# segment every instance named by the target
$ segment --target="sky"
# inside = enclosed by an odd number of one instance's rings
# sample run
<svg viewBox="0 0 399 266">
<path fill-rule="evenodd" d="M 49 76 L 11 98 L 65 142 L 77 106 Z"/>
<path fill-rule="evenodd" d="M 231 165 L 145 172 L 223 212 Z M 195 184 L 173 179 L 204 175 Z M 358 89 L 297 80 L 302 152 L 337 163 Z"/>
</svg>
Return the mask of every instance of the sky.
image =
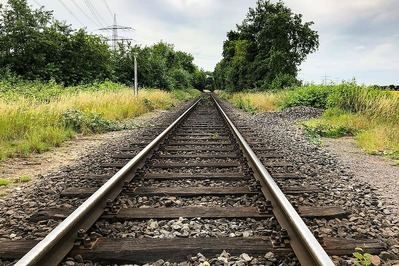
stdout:
<svg viewBox="0 0 399 266">
<path fill-rule="evenodd" d="M 299 77 L 306 82 L 338 82 L 355 78 L 360 83 L 386 85 L 399 83 L 399 0 L 285 0 L 286 5 L 296 13 L 302 13 L 304 21 L 314 21 L 313 28 L 318 31 L 320 38 L 320 46 L 318 51 L 308 56 L 306 60 L 301 66 Z M 203 69 L 212 71 L 221 58 L 223 42 L 226 38 L 226 33 L 231 30 L 244 19 L 249 7 L 254 7 L 257 0 L 27 0 L 33 7 L 44 6 L 49 10 L 54 10 L 55 18 L 65 21 L 75 27 L 87 27 L 89 32 L 108 34 L 97 29 L 113 24 L 112 14 L 116 12 L 118 25 L 134 27 L 134 32 L 120 32 L 121 36 L 133 38 L 136 44 L 150 45 L 161 40 L 174 44 L 176 48 L 192 54 L 195 58 L 195 63 Z"/>
</svg>

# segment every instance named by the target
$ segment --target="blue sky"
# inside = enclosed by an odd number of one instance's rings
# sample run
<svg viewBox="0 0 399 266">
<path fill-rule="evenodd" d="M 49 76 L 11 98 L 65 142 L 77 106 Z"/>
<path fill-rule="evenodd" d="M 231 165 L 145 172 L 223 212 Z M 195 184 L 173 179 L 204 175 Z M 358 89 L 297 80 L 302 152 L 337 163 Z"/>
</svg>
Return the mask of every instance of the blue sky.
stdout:
<svg viewBox="0 0 399 266">
<path fill-rule="evenodd" d="M 369 84 L 399 84 L 399 11 L 399 1 L 395 0 L 285 0 L 284 2 L 295 12 L 302 13 L 305 21 L 315 21 L 314 27 L 320 34 L 320 47 L 317 52 L 309 56 L 305 62 L 301 65 L 300 78 L 306 81 L 321 82 L 326 74 L 328 80 L 336 81 L 347 80 L 355 77 L 358 82 Z M 44 5 L 48 9 L 53 10 L 56 18 L 66 21 L 76 27 L 86 26 L 89 31 L 100 33 L 97 29 L 103 26 L 112 24 L 111 12 L 117 14 L 118 24 L 135 27 L 135 33 L 121 32 L 121 35 L 133 37 L 137 44 L 147 45 L 162 40 L 175 44 L 176 48 L 186 51 L 194 55 L 196 64 L 207 70 L 212 70 L 217 62 L 221 59 L 222 45 L 226 37 L 226 32 L 235 28 L 236 24 L 242 21 L 250 6 L 255 6 L 256 0 L 28 0 L 32 6 Z M 96 11 L 90 10 L 90 6 L 94 7 Z M 110 11 L 106 6 L 105 1 L 109 5 Z"/>
</svg>

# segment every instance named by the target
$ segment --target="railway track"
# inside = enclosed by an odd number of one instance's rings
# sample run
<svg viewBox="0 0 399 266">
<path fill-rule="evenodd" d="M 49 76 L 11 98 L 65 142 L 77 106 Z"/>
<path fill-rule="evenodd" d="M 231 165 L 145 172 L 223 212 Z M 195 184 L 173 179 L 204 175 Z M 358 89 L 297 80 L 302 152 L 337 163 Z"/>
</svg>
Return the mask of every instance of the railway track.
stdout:
<svg viewBox="0 0 399 266">
<path fill-rule="evenodd" d="M 32 215 L 31 220 L 37 223 L 52 220 L 62 220 L 58 226 L 41 241 L 34 240 L 0 241 L 0 258 L 7 260 L 20 259 L 15 265 L 55 265 L 68 258 L 101 263 L 150 263 L 161 259 L 174 262 L 185 261 L 199 253 L 211 257 L 226 251 L 234 255 L 248 254 L 243 259 L 260 257 L 258 265 L 266 253 L 271 252 L 278 258 L 289 257 L 303 265 L 333 265 L 329 255 L 351 255 L 356 247 L 362 247 L 366 252 L 377 253 L 386 247 L 378 241 L 333 238 L 321 239 L 313 235 L 302 219 L 332 219 L 345 217 L 348 213 L 339 206 L 304 206 L 292 205 L 288 199 L 320 192 L 320 188 L 294 185 L 287 181 L 303 178 L 292 170 L 292 165 L 276 150 L 268 148 L 248 126 L 235 126 L 214 96 L 207 95 L 192 104 L 184 113 L 165 129 L 154 129 L 161 134 L 155 136 L 151 134 L 143 137 L 146 142 L 132 143 L 112 156 L 112 162 L 101 165 L 105 169 L 119 170 L 115 175 L 99 175 L 92 178 L 105 181 L 101 187 L 69 187 L 61 193 L 61 197 L 81 199 L 82 203 L 77 209 L 54 208 L 42 210 Z M 174 231 L 159 233 L 159 228 L 168 224 Z M 214 229 L 222 222 L 227 229 L 213 233 Z M 144 147 L 135 157 L 132 152 L 137 147 Z M 146 224 L 145 229 L 138 224 Z M 190 229 L 198 226 L 198 230 Z"/>
</svg>

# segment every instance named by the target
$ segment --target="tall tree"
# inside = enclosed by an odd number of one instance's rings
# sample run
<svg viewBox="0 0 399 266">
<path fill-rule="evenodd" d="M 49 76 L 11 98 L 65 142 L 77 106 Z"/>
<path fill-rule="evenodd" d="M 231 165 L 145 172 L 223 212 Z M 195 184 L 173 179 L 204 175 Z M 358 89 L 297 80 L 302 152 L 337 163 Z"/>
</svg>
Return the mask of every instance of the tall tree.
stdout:
<svg viewBox="0 0 399 266">
<path fill-rule="evenodd" d="M 281 1 L 274 3 L 268 0 L 258 0 L 255 8 L 250 8 L 246 17 L 240 25 L 237 25 L 237 29 L 228 33 L 223 48 L 223 58 L 217 65 L 214 72 L 215 82 L 218 87 L 232 90 L 253 89 L 267 89 L 286 86 L 297 82 L 296 77 L 300 65 L 305 59 L 307 55 L 317 50 L 319 44 L 317 32 L 311 29 L 313 22 L 302 22 L 302 14 L 295 14 Z"/>
</svg>

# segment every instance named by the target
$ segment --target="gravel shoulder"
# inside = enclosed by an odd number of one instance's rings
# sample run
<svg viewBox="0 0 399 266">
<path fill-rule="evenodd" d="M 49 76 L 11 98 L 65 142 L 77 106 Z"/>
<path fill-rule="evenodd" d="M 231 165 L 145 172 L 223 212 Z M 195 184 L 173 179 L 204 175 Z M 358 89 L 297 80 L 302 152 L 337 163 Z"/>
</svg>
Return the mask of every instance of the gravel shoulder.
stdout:
<svg viewBox="0 0 399 266">
<path fill-rule="evenodd" d="M 340 205 L 351 214 L 346 218 L 328 220 L 324 219 L 318 220 L 304 219 L 314 233 L 318 233 L 320 237 L 346 237 L 360 239 L 378 239 L 388 244 L 388 250 L 378 254 L 386 265 L 394 265 L 399 258 L 399 219 L 378 189 L 371 181 L 360 181 L 356 176 L 356 168 L 351 169 L 352 165 L 345 165 L 342 161 L 347 160 L 327 149 L 329 145 L 321 146 L 310 143 L 303 131 L 297 125 L 299 120 L 318 116 L 321 111 L 316 109 L 299 107 L 280 112 L 252 115 L 233 108 L 224 102 L 234 122 L 245 124 L 255 132 L 264 145 L 277 150 L 283 155 L 284 159 L 294 165 L 294 172 L 300 174 L 304 179 L 287 181 L 292 185 L 315 186 L 322 188 L 322 192 L 316 194 L 289 198 L 290 201 L 304 205 Z M 31 215 L 40 210 L 54 207 L 63 208 L 72 208 L 78 205 L 82 199 L 61 199 L 59 193 L 69 187 L 92 187 L 102 183 L 87 173 L 111 175 L 115 173 L 115 169 L 104 169 L 101 164 L 112 162 L 111 154 L 143 138 L 144 134 L 151 134 L 151 125 L 166 125 L 183 110 L 183 105 L 172 110 L 156 114 L 143 121 L 143 127 L 128 131 L 114 132 L 73 141 L 68 144 L 47 154 L 37 155 L 46 159 L 39 160 L 40 164 L 28 164 L 14 171 L 10 170 L 10 177 L 22 174 L 23 169 L 37 177 L 32 181 L 13 188 L 8 195 L 0 200 L 0 240 L 41 239 L 58 224 L 58 221 L 35 222 L 30 220 Z M 205 223 L 192 220 L 179 220 L 157 223 L 129 223 L 127 229 L 118 233 L 109 232 L 114 237 L 124 237 L 133 232 L 148 237 L 168 236 L 175 237 L 184 234 L 184 229 L 213 234 L 204 236 L 229 236 L 234 230 L 226 227 L 227 222 L 223 220 L 214 221 L 210 229 L 205 227 Z M 198 199 L 184 200 L 178 198 L 168 199 L 154 198 L 157 202 L 140 196 L 137 200 L 128 198 L 123 204 L 137 206 L 157 204 L 162 205 L 158 201 L 178 206 L 198 203 Z M 251 235 L 248 228 L 256 232 L 267 226 L 267 220 L 262 224 L 249 220 L 243 221 L 237 220 L 234 226 L 239 235 Z M 258 199 L 249 198 L 224 201 L 211 197 L 206 197 L 204 202 L 215 206 L 251 204 Z M 340 265 L 349 265 L 354 259 L 347 257 L 333 259 Z M 96 230 L 103 228 L 108 235 L 107 229 L 121 228 L 122 224 L 104 224 Z M 222 253 L 217 261 L 241 261 L 246 258 L 226 258 Z M 181 265 L 194 265 L 206 260 L 199 254 L 194 263 Z M 257 262 L 251 262 L 252 265 L 276 265 Z M 342 150 L 346 153 L 348 144 L 342 144 Z M 50 163 L 55 168 L 44 168 Z M 381 172 L 373 173 L 376 179 Z M 386 185 L 381 185 L 381 189 L 390 184 L 387 180 Z M 134 153 L 140 152 L 138 146 Z M 6 164 L 4 169 L 10 169 Z M 161 232 L 161 227 L 167 230 Z M 380 165 L 381 170 L 386 167 Z M 247 265 L 238 263 L 233 265 Z M 58 150 L 61 154 L 55 155 Z M 349 154 L 350 158 L 356 156 Z M 66 152 L 61 152 L 64 147 Z M 155 263 L 152 265 L 164 265 Z M 365 166 L 364 171 L 369 167 Z"/>
<path fill-rule="evenodd" d="M 32 177 L 32 181 L 18 184 L 8 190 L 6 195 L 0 198 L 0 240 L 41 239 L 57 225 L 59 221 L 51 220 L 46 223 L 38 223 L 31 221 L 30 217 L 41 209 L 58 208 L 72 208 L 77 205 L 83 200 L 77 199 L 66 199 L 60 198 L 60 192 L 69 187 L 87 187 L 100 186 L 105 181 L 91 176 L 100 175 L 114 175 L 118 169 L 105 169 L 100 165 L 112 161 L 111 155 L 134 142 L 141 142 L 144 135 L 155 135 L 154 126 L 162 127 L 169 124 L 186 108 L 189 103 L 185 103 L 166 111 L 160 111 L 142 116 L 134 121 L 138 127 L 134 129 L 80 138 L 73 140 L 54 150 L 40 155 L 34 155 L 30 158 L 20 159 L 11 159 L 5 162 L 1 168 L 2 175 L 12 178 L 19 175 L 26 174 Z M 137 147 L 136 151 L 132 151 L 132 157 L 142 149 Z"/>
<path fill-rule="evenodd" d="M 366 182 L 376 189 L 376 193 L 385 201 L 386 208 L 399 218 L 399 166 L 392 160 L 378 156 L 368 155 L 357 146 L 354 139 L 350 137 L 346 137 L 344 138 L 334 139 L 322 138 L 323 148 L 336 156 L 340 164 L 345 165 L 355 178 L 359 180 L 359 184 Z"/>
<path fill-rule="evenodd" d="M 229 103 L 224 103 L 235 124 L 244 124 L 258 134 L 258 139 L 262 139 L 263 144 L 275 149 L 282 154 L 285 161 L 292 163 L 295 172 L 305 178 L 291 183 L 295 185 L 323 187 L 323 192 L 298 198 L 288 197 L 292 203 L 325 206 L 340 206 L 350 213 L 347 218 L 323 219 L 303 219 L 313 233 L 317 233 L 322 238 L 331 236 L 342 238 L 367 239 L 377 239 L 387 244 L 387 250 L 377 254 L 385 265 L 396 265 L 399 260 L 399 218 L 392 206 L 398 204 L 392 198 L 397 197 L 398 167 L 391 165 L 387 162 L 382 162 L 383 158 L 373 157 L 356 150 L 356 154 L 352 154 L 355 148 L 350 146 L 346 143 L 340 143 L 341 147 L 313 144 L 299 124 L 301 121 L 319 116 L 323 110 L 306 107 L 296 107 L 277 112 L 260 113 L 253 115 L 232 107 Z M 333 260 L 339 265 L 352 265 L 354 262 L 352 257 L 338 257 Z M 331 146 L 341 150 L 341 153 L 335 154 Z M 361 177 L 362 173 L 369 173 Z"/>
</svg>

